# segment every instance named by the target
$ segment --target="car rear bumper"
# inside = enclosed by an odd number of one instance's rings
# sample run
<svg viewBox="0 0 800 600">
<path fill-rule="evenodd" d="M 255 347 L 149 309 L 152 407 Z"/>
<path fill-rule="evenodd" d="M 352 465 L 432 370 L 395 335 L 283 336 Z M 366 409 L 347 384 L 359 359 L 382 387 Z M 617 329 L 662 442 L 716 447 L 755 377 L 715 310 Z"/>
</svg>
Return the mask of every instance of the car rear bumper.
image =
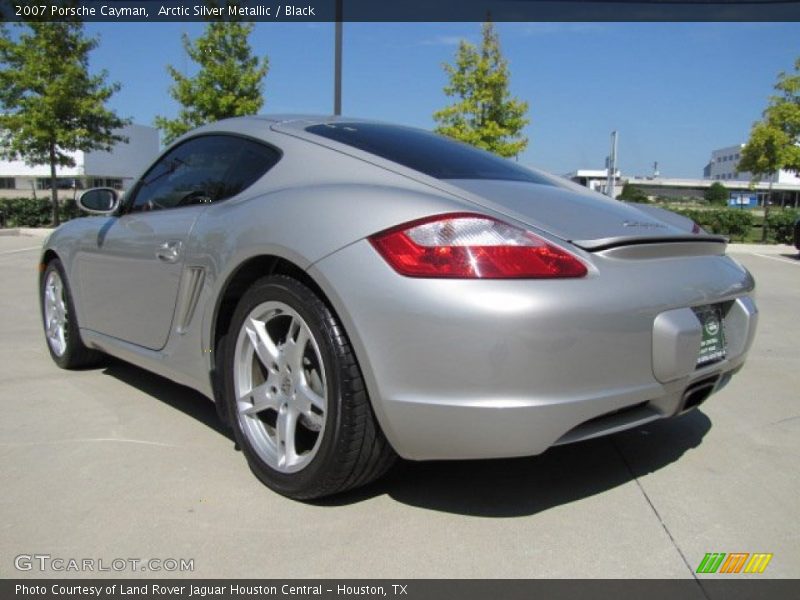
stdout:
<svg viewBox="0 0 800 600">
<path fill-rule="evenodd" d="M 755 283 L 745 269 L 726 256 L 687 256 L 631 261 L 586 254 L 593 267 L 586 278 L 571 280 L 477 281 L 405 278 L 396 274 L 366 242 L 355 243 L 317 263 L 309 272 L 322 286 L 344 323 L 361 365 L 377 417 L 394 449 L 403 457 L 416 460 L 508 457 L 540 454 L 550 446 L 592 438 L 683 412 L 722 387 L 744 362 L 756 328 L 757 311 L 751 295 Z M 696 369 L 701 325 L 692 308 L 712 304 L 721 307 L 727 344 L 727 357 L 711 365 Z"/>
</svg>

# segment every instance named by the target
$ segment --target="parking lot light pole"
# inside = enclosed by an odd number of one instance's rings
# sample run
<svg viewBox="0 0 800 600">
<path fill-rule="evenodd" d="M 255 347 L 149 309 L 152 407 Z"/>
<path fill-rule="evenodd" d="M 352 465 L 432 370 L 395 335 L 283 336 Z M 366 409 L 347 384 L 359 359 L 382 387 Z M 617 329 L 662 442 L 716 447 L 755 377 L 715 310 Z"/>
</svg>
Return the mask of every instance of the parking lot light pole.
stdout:
<svg viewBox="0 0 800 600">
<path fill-rule="evenodd" d="M 334 115 L 339 116 L 341 114 L 342 52 L 342 45 L 343 25 L 342 21 L 343 13 L 343 0 L 336 0 L 335 45 L 334 68 Z"/>
<path fill-rule="evenodd" d="M 609 197 L 613 199 L 615 198 L 614 190 L 616 175 L 617 153 L 617 131 L 612 131 L 611 138 L 611 152 L 608 158 L 607 165 L 607 181 L 606 192 Z"/>
</svg>

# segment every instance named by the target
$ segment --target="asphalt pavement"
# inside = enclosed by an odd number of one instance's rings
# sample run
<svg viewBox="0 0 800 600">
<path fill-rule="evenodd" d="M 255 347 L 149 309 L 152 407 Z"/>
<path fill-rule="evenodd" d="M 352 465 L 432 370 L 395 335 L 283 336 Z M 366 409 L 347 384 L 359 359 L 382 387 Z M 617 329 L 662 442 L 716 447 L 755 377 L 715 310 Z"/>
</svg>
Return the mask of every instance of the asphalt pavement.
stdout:
<svg viewBox="0 0 800 600">
<path fill-rule="evenodd" d="M 278 496 L 256 480 L 225 430 L 217 422 L 212 403 L 195 392 L 115 359 L 102 368 L 73 372 L 61 371 L 50 361 L 41 329 L 36 288 L 39 236 L 0 236 L 0 514 L 0 577 L 131 576 L 289 578 L 485 578 L 690 578 L 707 552 L 773 553 L 763 577 L 800 578 L 800 318 L 800 261 L 792 247 L 731 246 L 731 252 L 757 279 L 760 328 L 747 365 L 729 386 L 690 414 L 601 439 L 555 448 L 538 457 L 499 461 L 403 463 L 386 478 L 367 488 L 323 502 L 304 504 Z M 96 572 L 118 559 L 191 561 L 192 570 L 144 572 L 140 567 Z M 54 571 L 53 559 L 91 560 L 96 571 Z M 18 559 L 43 554 L 49 559 Z"/>
</svg>

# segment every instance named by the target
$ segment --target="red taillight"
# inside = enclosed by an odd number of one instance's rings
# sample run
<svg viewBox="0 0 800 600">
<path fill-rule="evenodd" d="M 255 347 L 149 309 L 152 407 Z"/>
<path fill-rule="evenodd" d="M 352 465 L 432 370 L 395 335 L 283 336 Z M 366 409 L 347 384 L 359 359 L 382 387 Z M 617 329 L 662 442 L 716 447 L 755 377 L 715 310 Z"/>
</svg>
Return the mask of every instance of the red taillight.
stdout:
<svg viewBox="0 0 800 600">
<path fill-rule="evenodd" d="M 411 277 L 488 279 L 516 278 L 572 278 L 586 276 L 586 266 L 574 256 L 531 233 L 489 217 L 470 214 L 449 214 L 412 222 L 377 234 L 369 238 L 371 243 L 389 264 L 400 274 Z"/>
</svg>

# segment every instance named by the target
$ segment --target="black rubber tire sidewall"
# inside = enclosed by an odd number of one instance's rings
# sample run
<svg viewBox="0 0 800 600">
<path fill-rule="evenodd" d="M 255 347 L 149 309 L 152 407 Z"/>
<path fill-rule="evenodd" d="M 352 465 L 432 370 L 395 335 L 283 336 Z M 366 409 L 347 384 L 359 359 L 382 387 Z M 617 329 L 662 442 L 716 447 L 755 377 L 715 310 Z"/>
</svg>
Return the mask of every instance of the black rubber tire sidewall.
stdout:
<svg viewBox="0 0 800 600">
<path fill-rule="evenodd" d="M 234 313 L 229 332 L 223 344 L 223 355 L 225 394 L 229 422 L 234 432 L 237 442 L 255 475 L 270 488 L 284 495 L 297 499 L 312 498 L 320 495 L 319 490 L 325 488 L 325 479 L 336 470 L 337 457 L 336 449 L 340 447 L 341 425 L 343 399 L 339 364 L 335 339 L 330 330 L 331 314 L 314 293 L 305 286 L 287 277 L 275 276 L 259 280 L 242 297 Z M 275 470 L 260 458 L 241 429 L 236 412 L 235 391 L 233 379 L 236 344 L 245 319 L 254 308 L 267 301 L 280 301 L 291 307 L 304 319 L 317 343 L 324 366 L 328 393 L 324 434 L 316 454 L 308 466 L 295 473 L 287 474 Z"/>
<path fill-rule="evenodd" d="M 40 279 L 39 291 L 40 311 L 45 338 L 45 343 L 52 359 L 60 368 L 69 369 L 84 365 L 90 360 L 95 358 L 96 354 L 85 346 L 81 340 L 71 290 L 63 265 L 59 259 L 53 259 L 47 265 Z M 66 337 L 66 350 L 60 357 L 54 352 L 47 338 L 44 301 L 45 283 L 49 275 L 53 271 L 58 273 L 64 289 L 64 297 L 67 310 Z"/>
</svg>

